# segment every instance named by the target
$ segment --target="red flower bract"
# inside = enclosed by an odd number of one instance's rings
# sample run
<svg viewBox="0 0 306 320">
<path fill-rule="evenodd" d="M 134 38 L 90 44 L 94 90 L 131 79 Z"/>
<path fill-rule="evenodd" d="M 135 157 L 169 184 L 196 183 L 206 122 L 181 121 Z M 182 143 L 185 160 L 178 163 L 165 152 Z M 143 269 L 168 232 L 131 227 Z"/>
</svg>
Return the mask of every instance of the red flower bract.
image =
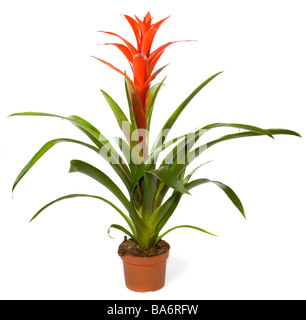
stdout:
<svg viewBox="0 0 306 320">
<path fill-rule="evenodd" d="M 112 45 L 116 47 L 124 54 L 130 65 L 134 76 L 133 80 L 122 71 L 111 64 L 101 59 L 93 57 L 107 65 L 121 74 L 128 80 L 131 85 L 128 88 L 129 96 L 131 101 L 133 114 L 134 114 L 138 129 L 146 129 L 147 126 L 146 111 L 150 88 L 152 82 L 165 66 L 159 69 L 153 73 L 156 64 L 167 47 L 172 44 L 180 41 L 169 42 L 159 47 L 151 53 L 151 49 L 154 38 L 159 28 L 168 17 L 153 24 L 150 12 L 148 12 L 142 21 L 137 17 L 133 18 L 127 15 L 124 16 L 132 28 L 136 38 L 137 48 L 133 46 L 130 42 L 115 33 L 106 31 L 98 31 L 120 38 L 124 44 L 116 43 L 106 43 L 106 45 Z"/>
</svg>

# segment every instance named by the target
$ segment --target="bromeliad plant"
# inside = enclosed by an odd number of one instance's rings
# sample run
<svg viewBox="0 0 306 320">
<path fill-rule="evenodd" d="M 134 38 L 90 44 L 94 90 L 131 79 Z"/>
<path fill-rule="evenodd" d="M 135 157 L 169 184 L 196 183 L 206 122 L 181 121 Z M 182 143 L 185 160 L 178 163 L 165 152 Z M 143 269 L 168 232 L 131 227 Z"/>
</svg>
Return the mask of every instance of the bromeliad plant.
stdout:
<svg viewBox="0 0 306 320">
<path fill-rule="evenodd" d="M 114 114 L 118 124 L 126 140 L 120 137 L 116 139 L 117 150 L 103 134 L 94 126 L 84 119 L 75 115 L 67 117 L 53 114 L 33 112 L 16 113 L 12 116 L 43 116 L 60 118 L 69 121 L 86 135 L 93 143 L 88 143 L 67 138 L 55 139 L 48 142 L 39 150 L 22 170 L 18 176 L 13 186 L 13 190 L 23 177 L 44 154 L 55 145 L 62 142 L 76 143 L 92 150 L 103 157 L 116 172 L 127 190 L 126 193 L 101 170 L 81 160 L 71 160 L 70 172 L 78 172 L 86 175 L 102 184 L 114 194 L 124 207 L 124 211 L 108 200 L 97 195 L 79 194 L 70 194 L 57 199 L 42 207 L 33 217 L 31 221 L 49 206 L 61 200 L 78 197 L 89 197 L 101 200 L 113 207 L 124 219 L 130 230 L 120 225 L 114 224 L 109 227 L 121 230 L 129 236 L 144 249 L 152 248 L 169 232 L 175 229 L 185 227 L 196 229 L 205 233 L 212 234 L 199 227 L 188 225 L 180 225 L 160 233 L 177 207 L 183 195 L 188 194 L 194 188 L 205 183 L 213 183 L 223 191 L 245 218 L 245 213 L 242 203 L 232 189 L 219 181 L 214 181 L 204 178 L 191 180 L 199 166 L 187 174 L 186 168 L 200 155 L 209 148 L 221 142 L 237 138 L 266 135 L 272 139 L 274 135 L 281 134 L 300 136 L 296 132 L 284 129 L 263 129 L 250 125 L 231 123 L 215 123 L 204 126 L 200 129 L 180 136 L 171 140 L 166 139 L 170 130 L 180 115 L 195 96 L 221 72 L 216 73 L 198 86 L 177 108 L 169 118 L 159 132 L 153 145 L 149 149 L 150 125 L 156 99 L 164 83 L 165 78 L 160 83 L 152 84 L 157 75 L 163 70 L 165 66 L 154 71 L 156 65 L 166 48 L 178 41 L 169 42 L 152 51 L 152 44 L 157 31 L 166 19 L 153 23 L 149 11 L 142 21 L 136 17 L 124 16 L 134 32 L 136 39 L 136 47 L 116 33 L 100 31 L 119 38 L 123 43 L 108 43 L 104 45 L 113 45 L 121 51 L 130 65 L 133 74 L 133 78 L 111 64 L 99 58 L 95 58 L 120 73 L 124 78 L 125 89 L 129 111 L 129 119 L 120 107 L 105 91 L 101 91 Z M 221 127 L 228 127 L 241 129 L 242 131 L 222 136 L 199 146 L 195 148 L 195 143 L 209 130 Z M 161 153 L 167 148 L 171 149 L 157 166 L 157 161 Z M 124 160 L 120 154 L 124 155 Z"/>
</svg>

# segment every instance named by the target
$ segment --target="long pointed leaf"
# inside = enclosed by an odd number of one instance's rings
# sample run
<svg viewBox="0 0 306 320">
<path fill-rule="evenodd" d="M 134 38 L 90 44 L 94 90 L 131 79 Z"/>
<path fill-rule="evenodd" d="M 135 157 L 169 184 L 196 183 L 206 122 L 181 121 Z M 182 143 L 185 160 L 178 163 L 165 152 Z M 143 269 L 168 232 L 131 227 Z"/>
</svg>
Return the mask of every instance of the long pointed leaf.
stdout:
<svg viewBox="0 0 306 320">
<path fill-rule="evenodd" d="M 114 114 L 120 129 L 121 129 L 127 140 L 128 141 L 132 140 L 131 139 L 131 134 L 133 133 L 133 129 L 127 118 L 122 110 L 119 106 L 105 91 L 101 90 L 100 90 L 105 98 Z"/>
<path fill-rule="evenodd" d="M 159 235 L 158 240 L 162 239 L 166 234 L 173 230 L 180 228 L 190 228 L 195 229 L 204 233 L 217 237 L 217 236 L 201 228 L 195 226 L 187 225 L 180 225 L 175 227 L 174 227 L 170 229 L 165 232 L 160 236 Z"/>
<path fill-rule="evenodd" d="M 114 139 L 122 152 L 126 160 L 126 162 L 129 166 L 133 177 L 134 177 L 137 171 L 137 166 L 133 157 L 133 154 L 130 145 L 124 140 L 120 137 L 115 137 Z"/>
<path fill-rule="evenodd" d="M 132 151 L 130 147 L 126 141 L 119 137 L 118 137 L 114 140 L 118 143 L 119 147 L 122 151 L 122 152 L 125 156 L 127 163 L 128 163 L 133 177 L 137 174 L 138 170 L 137 166 L 135 163 L 133 156 Z M 142 205 L 142 196 L 140 190 L 137 191 L 139 192 L 133 193 L 132 192 L 132 197 L 137 208 L 139 209 Z"/>
<path fill-rule="evenodd" d="M 186 188 L 189 190 L 193 188 L 202 184 L 211 183 L 215 184 L 216 185 L 225 192 L 225 193 L 232 202 L 241 213 L 242 214 L 244 218 L 246 218 L 243 206 L 240 200 L 236 194 L 231 188 L 224 184 L 218 181 L 214 181 L 207 179 L 199 179 L 189 182 L 186 186 Z"/>
<path fill-rule="evenodd" d="M 78 160 L 71 160 L 71 164 L 69 172 L 79 172 L 89 176 L 102 184 L 112 192 L 121 202 L 125 207 L 128 211 L 129 209 L 130 203 L 129 201 L 115 183 L 105 174 L 100 170 L 93 166 L 85 162 Z"/>
<path fill-rule="evenodd" d="M 156 192 L 156 186 L 157 180 L 156 176 L 153 175 L 146 172 L 144 174 L 144 194 L 143 199 L 142 216 L 145 222 L 150 220 L 153 211 Z"/>
<path fill-rule="evenodd" d="M 153 215 L 152 220 L 156 225 L 155 232 L 159 233 L 164 226 L 172 215 L 176 208 L 182 196 L 180 193 L 174 192 L 170 198 L 161 206 L 157 208 Z M 202 184 L 211 182 L 215 184 L 223 190 L 227 195 L 232 202 L 238 209 L 245 218 L 244 209 L 240 200 L 233 190 L 227 186 L 220 182 L 216 181 L 211 181 L 208 179 L 198 179 L 186 184 L 186 189 L 190 190 L 195 187 Z"/>
<path fill-rule="evenodd" d="M 228 127 L 242 129 L 260 133 L 268 136 L 273 139 L 273 135 L 267 130 L 251 125 L 242 124 L 238 123 L 214 123 L 205 126 L 200 129 L 201 130 L 209 130 L 213 128 L 226 127 Z"/>
<path fill-rule="evenodd" d="M 84 129 L 82 131 L 100 148 L 103 144 L 104 143 L 100 141 L 101 134 L 98 129 L 95 128 L 95 127 L 85 120 L 79 117 L 75 116 L 66 117 L 64 116 L 54 114 L 38 112 L 24 112 L 20 113 L 15 113 L 10 115 L 10 117 L 13 116 L 36 116 L 53 117 L 62 119 L 66 120 L 70 122 L 80 129 L 80 128 Z"/>
<path fill-rule="evenodd" d="M 70 122 L 89 137 L 100 149 L 99 153 L 113 168 L 119 176 L 129 190 L 130 188 L 130 182 L 131 175 L 128 166 L 124 163 L 123 159 L 119 156 L 115 149 L 106 138 L 102 135 L 98 129 L 97 129 L 87 121 L 77 116 L 72 116 L 66 117 L 54 114 L 35 112 L 24 112 L 22 113 L 15 113 L 9 116 L 40 116 L 53 117 L 62 119 L 66 120 Z"/>
<path fill-rule="evenodd" d="M 231 134 L 223 136 L 222 137 L 202 145 L 193 150 L 188 154 L 184 153 L 185 149 L 189 149 L 190 145 L 186 146 L 181 143 L 175 148 L 180 150 L 182 156 L 178 164 L 176 163 L 170 166 L 175 175 L 180 175 L 192 161 L 193 161 L 203 152 L 207 149 L 216 144 L 220 142 L 238 138 L 245 137 L 256 136 L 267 135 L 267 132 L 272 135 L 283 134 L 296 136 L 301 137 L 298 133 L 294 131 L 285 129 L 262 129 L 255 127 L 257 131 L 248 131 Z M 158 198 L 156 203 L 161 203 L 163 199 L 169 188 L 167 186 L 163 186 L 161 192 L 160 190 Z M 193 139 L 189 142 L 194 144 L 195 139 Z M 221 122 L 222 127 L 224 125 L 233 125 L 231 124 L 222 124 Z M 209 126 L 214 126 L 218 124 L 214 124 Z M 165 159 L 161 165 L 164 165 Z M 175 151 L 177 154 L 177 150 L 175 150 Z"/>
<path fill-rule="evenodd" d="M 189 162 L 184 167 L 188 165 L 204 151 L 211 147 L 212 146 L 221 142 L 234 139 L 245 137 L 258 136 L 264 135 L 264 133 L 257 132 L 251 131 L 247 131 L 245 132 L 241 132 L 233 134 L 226 135 L 214 140 L 200 146 L 193 151 L 191 157 L 189 157 Z M 268 129 L 264 130 L 267 131 L 273 135 L 283 134 L 287 135 L 291 135 L 301 137 L 300 134 L 294 131 L 285 129 Z"/>
<path fill-rule="evenodd" d="M 197 170 L 203 166 L 213 161 L 211 160 L 209 161 L 208 161 L 198 166 L 194 169 L 184 178 L 182 182 L 184 183 L 182 184 L 186 184 L 188 183 L 190 179 Z"/>
<path fill-rule="evenodd" d="M 150 171 L 146 171 L 146 173 L 152 174 L 156 176 L 156 177 L 168 186 L 181 193 L 188 193 L 189 195 L 189 192 L 182 183 L 169 168 L 169 167 L 166 166 L 159 169 Z"/>
<path fill-rule="evenodd" d="M 132 110 L 132 104 L 129 96 L 128 87 L 128 83 L 126 78 L 124 78 L 125 91 L 127 100 L 128 102 L 129 112 L 130 120 L 133 130 L 133 131 L 137 129 L 137 123 L 134 114 Z"/>
<path fill-rule="evenodd" d="M 142 218 L 140 213 L 139 212 L 135 207 L 131 201 L 130 203 L 129 214 L 132 221 L 133 221 L 135 228 L 135 236 L 147 235 L 150 230 L 149 228 Z"/>
<path fill-rule="evenodd" d="M 166 164 L 180 163 L 186 161 L 186 156 L 193 146 L 203 134 L 210 130 L 214 128 L 224 127 L 237 128 L 251 131 L 266 135 L 273 138 L 273 135 L 267 130 L 257 127 L 250 125 L 234 123 L 214 123 L 205 126 L 201 128 L 186 135 L 185 140 L 181 141 L 164 159 L 161 165 L 162 166 Z"/>
<path fill-rule="evenodd" d="M 154 84 L 154 85 L 150 87 L 149 97 L 148 100 L 146 108 L 146 111 L 145 115 L 148 120 L 148 118 L 149 114 L 154 105 L 155 101 L 159 91 L 163 85 L 164 80 L 165 82 L 166 76 L 162 81 L 162 82 Z"/>
<path fill-rule="evenodd" d="M 157 208 L 156 209 L 153 214 L 151 220 L 154 225 L 155 223 L 155 231 L 157 235 L 170 218 L 177 207 L 182 196 L 182 194 L 177 192 L 173 192 L 173 194 L 162 205 Z"/>
<path fill-rule="evenodd" d="M 145 171 L 155 168 L 158 156 L 161 152 L 173 144 L 177 142 L 181 139 L 185 137 L 186 137 L 186 135 L 182 135 L 182 136 L 177 137 L 163 144 L 156 149 L 151 152 L 145 160 L 137 169 L 137 171 L 133 178 L 131 185 L 130 193 L 132 194 L 136 186 L 139 181 L 143 176 Z"/>
<path fill-rule="evenodd" d="M 154 144 L 153 149 L 154 149 L 161 145 L 164 141 L 170 130 L 182 112 L 186 107 L 189 103 L 196 95 L 198 93 L 211 81 L 222 72 L 217 73 L 206 80 L 195 89 L 179 106 L 169 118 L 158 135 Z"/>
<path fill-rule="evenodd" d="M 151 120 L 155 103 L 157 96 L 161 88 L 163 87 L 166 76 L 161 82 L 151 87 L 150 90 L 149 98 L 147 107 L 146 112 L 147 126 L 147 130 L 150 131 Z"/>
<path fill-rule="evenodd" d="M 13 192 L 15 188 L 20 181 L 25 175 L 34 165 L 43 155 L 55 145 L 62 142 L 69 142 L 79 144 L 87 147 L 95 151 L 95 152 L 99 153 L 99 149 L 93 146 L 83 142 L 76 140 L 64 138 L 60 138 L 62 139 L 55 139 L 50 141 L 43 145 L 43 146 L 31 159 L 22 170 L 17 177 L 14 183 L 12 188 L 12 192 Z"/>
<path fill-rule="evenodd" d="M 113 228 L 117 229 L 123 232 L 133 239 L 136 243 L 137 241 L 137 240 L 130 232 L 120 225 L 116 224 L 112 224 L 109 228 L 108 231 L 108 235 L 112 238 L 110 235 L 110 229 Z"/>
<path fill-rule="evenodd" d="M 104 198 L 98 196 L 85 194 L 71 194 L 59 198 L 47 204 L 43 207 L 31 218 L 30 222 L 34 220 L 40 213 L 53 204 L 62 200 L 79 197 L 88 197 L 98 199 L 105 202 L 111 206 L 123 217 L 130 227 L 133 232 L 135 231 L 133 223 L 129 218 L 129 217 L 124 214 L 120 209 L 111 202 Z"/>
</svg>

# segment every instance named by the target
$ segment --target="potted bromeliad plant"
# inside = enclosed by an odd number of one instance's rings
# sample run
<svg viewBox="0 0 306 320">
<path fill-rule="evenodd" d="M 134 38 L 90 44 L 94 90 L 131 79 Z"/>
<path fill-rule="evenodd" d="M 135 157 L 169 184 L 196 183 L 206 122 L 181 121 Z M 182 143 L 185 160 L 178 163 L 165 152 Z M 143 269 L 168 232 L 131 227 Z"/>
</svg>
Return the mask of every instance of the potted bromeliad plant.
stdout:
<svg viewBox="0 0 306 320">
<path fill-rule="evenodd" d="M 280 134 L 299 136 L 296 132 L 284 129 L 263 129 L 250 125 L 231 123 L 213 123 L 170 140 L 166 137 L 178 118 L 193 98 L 221 72 L 216 73 L 198 86 L 177 108 L 162 127 L 156 138 L 154 143 L 150 145 L 150 126 L 156 100 L 165 79 L 158 83 L 152 83 L 164 67 L 155 70 L 156 65 L 167 47 L 179 41 L 169 42 L 152 51 L 152 44 L 157 31 L 167 18 L 153 23 L 149 11 L 142 21 L 136 17 L 124 16 L 135 34 L 136 46 L 115 33 L 100 31 L 120 39 L 122 43 L 105 43 L 114 46 L 121 51 L 130 65 L 133 76 L 98 58 L 93 57 L 123 75 L 127 103 L 128 116 L 105 91 L 101 91 L 111 109 L 124 136 L 116 139 L 116 147 L 93 125 L 84 119 L 74 115 L 67 117 L 48 113 L 30 112 L 16 113 L 12 116 L 44 116 L 65 119 L 79 129 L 90 139 L 91 143 L 66 138 L 50 140 L 40 149 L 20 172 L 13 186 L 13 190 L 22 178 L 47 151 L 58 143 L 66 142 L 79 144 L 92 150 L 102 156 L 117 174 L 122 183 L 122 186 L 109 178 L 107 174 L 90 164 L 80 160 L 71 160 L 70 171 L 82 173 L 99 182 L 115 195 L 121 208 L 104 198 L 97 195 L 79 194 L 70 194 L 57 199 L 45 205 L 32 217 L 31 221 L 49 206 L 61 200 L 78 197 L 90 197 L 104 201 L 125 219 L 126 226 L 114 224 L 109 227 L 118 229 L 126 234 L 124 241 L 120 244 L 118 252 L 124 263 L 126 285 L 129 289 L 142 292 L 159 290 L 164 285 L 165 275 L 165 268 L 170 246 L 166 241 L 162 240 L 167 233 L 178 228 L 192 228 L 213 235 L 200 227 L 188 225 L 179 225 L 164 231 L 166 224 L 176 209 L 183 195 L 190 193 L 193 188 L 208 183 L 213 183 L 223 191 L 245 218 L 243 205 L 233 190 L 223 183 L 204 178 L 194 179 L 193 176 L 198 167 L 189 172 L 187 168 L 208 148 L 227 140 L 253 136 L 267 136 L 271 138 L 275 135 Z M 222 127 L 237 128 L 241 131 L 226 135 L 196 147 L 196 143 L 207 131 Z M 159 159 L 161 152 L 168 149 L 163 159 Z"/>
</svg>

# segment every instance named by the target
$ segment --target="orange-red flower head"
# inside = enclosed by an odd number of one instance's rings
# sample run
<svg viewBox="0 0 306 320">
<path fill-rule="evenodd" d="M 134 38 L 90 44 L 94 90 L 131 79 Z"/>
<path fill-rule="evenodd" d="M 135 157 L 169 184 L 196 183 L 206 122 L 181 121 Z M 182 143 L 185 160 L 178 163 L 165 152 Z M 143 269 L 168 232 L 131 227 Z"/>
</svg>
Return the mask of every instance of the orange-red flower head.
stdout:
<svg viewBox="0 0 306 320">
<path fill-rule="evenodd" d="M 124 55 L 130 64 L 133 74 L 133 80 L 126 74 L 111 64 L 101 59 L 97 58 L 97 59 L 115 70 L 124 76 L 130 82 L 131 86 L 128 86 L 128 90 L 132 106 L 132 109 L 137 123 L 138 129 L 146 129 L 147 120 L 145 116 L 151 83 L 162 70 L 165 66 L 153 72 L 158 61 L 166 48 L 170 45 L 179 41 L 169 42 L 161 46 L 152 52 L 151 51 L 153 41 L 158 30 L 164 21 L 168 19 L 168 17 L 152 24 L 152 18 L 150 12 L 148 12 L 142 21 L 136 15 L 134 19 L 126 14 L 124 16 L 131 27 L 135 35 L 137 46 L 133 46 L 130 42 L 115 33 L 106 31 L 99 31 L 101 32 L 118 37 L 125 44 L 119 43 L 106 43 L 106 45 L 112 45 L 118 48 Z"/>
</svg>

